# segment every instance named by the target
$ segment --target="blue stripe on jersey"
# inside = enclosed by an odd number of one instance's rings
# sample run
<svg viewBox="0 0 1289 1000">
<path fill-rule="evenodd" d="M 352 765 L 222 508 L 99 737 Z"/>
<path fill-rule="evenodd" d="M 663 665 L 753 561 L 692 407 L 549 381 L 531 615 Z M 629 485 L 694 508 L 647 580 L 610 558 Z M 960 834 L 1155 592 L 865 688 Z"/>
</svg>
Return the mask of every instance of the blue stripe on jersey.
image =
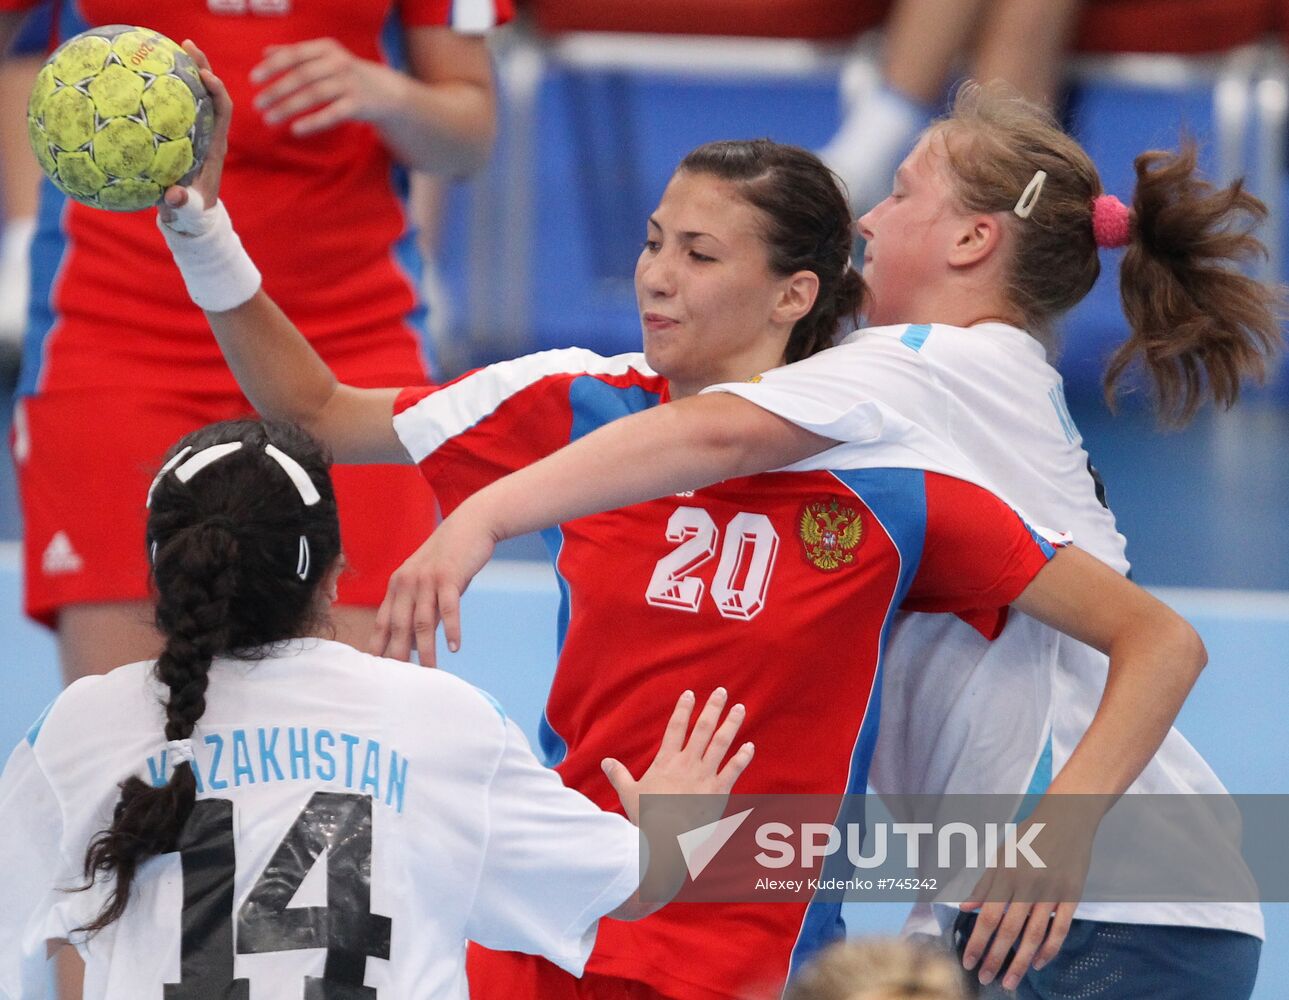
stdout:
<svg viewBox="0 0 1289 1000">
<path fill-rule="evenodd" d="M 1067 403 L 1062 385 L 1057 384 L 1049 389 L 1048 397 L 1052 404 L 1067 440 L 1072 443 L 1076 440 L 1077 432 L 1072 417 L 1069 412 Z"/>
<path fill-rule="evenodd" d="M 901 337 L 901 342 L 916 352 L 921 350 L 931 331 L 931 324 L 915 324 L 909 326 Z"/>
<path fill-rule="evenodd" d="M 661 394 L 647 390 L 641 386 L 620 387 L 611 385 L 592 375 L 583 375 L 572 380 L 569 389 L 569 401 L 573 416 L 570 443 L 615 419 L 651 408 L 659 403 Z"/>
<path fill-rule="evenodd" d="M 559 570 L 559 557 L 563 547 L 564 539 L 562 530 L 559 526 L 541 531 L 541 536 L 547 547 L 555 573 L 560 596 L 557 618 L 557 661 L 566 639 L 571 613 L 571 592 L 568 582 Z M 565 759 L 567 752 L 567 742 L 551 725 L 544 709 L 538 725 L 538 740 L 544 763 L 549 767 L 554 767 Z"/>
<path fill-rule="evenodd" d="M 437 375 L 439 367 L 436 347 L 428 333 L 428 306 L 424 298 L 424 261 L 419 247 L 417 221 L 410 218 L 408 211 L 410 184 L 408 170 L 396 162 L 391 169 L 390 183 L 402 206 L 405 219 L 405 231 L 393 246 L 393 261 L 411 287 L 415 297 L 415 304 L 405 317 L 407 323 L 416 333 L 432 375 Z M 382 28 L 379 45 L 383 57 L 388 65 L 401 71 L 407 71 L 408 63 L 405 32 L 396 10 L 391 10 Z"/>
<path fill-rule="evenodd" d="M 29 746 L 33 747 L 46 720 L 55 702 L 51 701 L 32 724 L 26 734 L 26 740 Z"/>
<path fill-rule="evenodd" d="M 55 321 L 51 298 L 66 257 L 68 246 L 64 226 L 65 216 L 71 202 L 47 178 L 42 181 L 36 231 L 31 248 L 31 294 L 18 390 L 18 396 L 32 395 L 39 390 L 49 335 Z M 57 35 L 60 42 L 88 29 L 90 25 L 80 12 L 77 3 L 61 4 L 58 15 Z"/>
<path fill-rule="evenodd" d="M 1055 556 L 1057 549 L 1053 544 L 1039 534 L 1021 517 L 1022 523 L 1033 539 L 1037 543 L 1044 555 L 1049 560 Z"/>
<path fill-rule="evenodd" d="M 608 384 L 594 376 L 586 375 L 572 379 L 569 389 L 569 400 L 573 418 L 570 434 L 570 443 L 620 417 L 651 408 L 659 403 L 661 395 L 638 386 L 619 387 Z M 555 571 L 560 594 L 560 602 L 557 620 L 557 655 L 562 652 L 571 615 L 571 592 L 568 582 L 559 570 L 559 560 L 564 541 L 562 529 L 555 527 L 541 532 Z M 539 742 L 546 766 L 554 766 L 563 761 L 567 752 L 567 743 L 556 731 L 543 711 L 538 730 Z"/>
<path fill-rule="evenodd" d="M 873 688 L 852 753 L 846 794 L 860 796 L 866 791 L 869 767 L 878 736 L 884 652 L 892 618 L 905 599 L 919 568 L 926 531 L 927 508 L 924 471 L 909 469 L 864 469 L 842 471 L 830 470 L 834 477 L 863 501 L 893 541 L 901 558 L 896 590 L 882 623 Z M 789 978 L 820 949 L 845 935 L 840 901 L 815 899 L 808 905 L 790 960 Z M 852 877 L 853 869 L 843 852 L 830 856 L 824 863 L 820 879 Z M 837 816 L 837 824 L 863 823 L 865 811 L 862 797 Z"/>
<path fill-rule="evenodd" d="M 491 705 L 503 721 L 509 719 L 503 707 L 492 695 L 480 688 L 471 685 L 477 693 L 481 696 Z"/>
</svg>

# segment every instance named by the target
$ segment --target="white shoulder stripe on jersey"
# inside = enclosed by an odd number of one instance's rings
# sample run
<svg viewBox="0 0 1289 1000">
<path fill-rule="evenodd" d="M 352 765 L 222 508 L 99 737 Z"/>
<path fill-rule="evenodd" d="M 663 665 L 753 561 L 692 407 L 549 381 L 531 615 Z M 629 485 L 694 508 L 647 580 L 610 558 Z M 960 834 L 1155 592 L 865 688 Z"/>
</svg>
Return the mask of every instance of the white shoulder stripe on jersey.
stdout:
<svg viewBox="0 0 1289 1000">
<path fill-rule="evenodd" d="M 451 6 L 450 26 L 453 30 L 463 33 L 481 33 L 497 26 L 497 8 L 496 0 L 454 0 Z"/>
<path fill-rule="evenodd" d="M 563 374 L 620 376 L 632 371 L 648 377 L 656 375 L 645 362 L 643 354 L 626 354 L 607 358 L 585 349 L 571 348 L 543 352 L 492 365 L 426 397 L 393 418 L 395 432 L 414 462 L 418 464 L 449 440 L 474 426 L 497 409 L 504 401 L 544 378 Z"/>
</svg>

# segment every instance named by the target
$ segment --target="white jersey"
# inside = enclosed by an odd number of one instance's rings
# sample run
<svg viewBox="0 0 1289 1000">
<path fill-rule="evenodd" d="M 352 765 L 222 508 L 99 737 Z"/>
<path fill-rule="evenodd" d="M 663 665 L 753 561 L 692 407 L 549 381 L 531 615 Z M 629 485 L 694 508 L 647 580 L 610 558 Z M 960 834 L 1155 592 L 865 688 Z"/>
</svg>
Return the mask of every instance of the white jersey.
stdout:
<svg viewBox="0 0 1289 1000">
<path fill-rule="evenodd" d="M 535 760 L 521 732 L 481 691 L 443 672 L 373 657 L 336 642 L 293 640 L 261 661 L 217 659 L 211 667 L 206 709 L 193 733 L 199 794 L 177 852 L 155 857 L 140 867 L 124 917 L 78 947 L 87 964 L 85 998 L 116 1000 L 214 996 L 261 1000 L 333 996 L 396 1000 L 464 1000 L 464 942 L 538 954 L 579 976 L 593 944 L 599 918 L 622 903 L 639 885 L 638 832 L 624 817 L 603 812 Z M 109 824 L 122 779 L 133 774 L 158 783 L 167 773 L 161 686 L 148 662 L 73 683 L 15 750 L 0 781 L 0 998 L 20 1000 L 45 996 L 45 946 L 96 916 L 109 886 L 75 894 L 89 840 Z"/>
<path fill-rule="evenodd" d="M 1033 519 L 1072 533 L 1075 544 L 1125 574 L 1129 567 L 1124 546 L 1067 407 L 1061 375 L 1047 363 L 1043 345 L 1021 329 L 991 322 L 967 329 L 942 325 L 904 325 L 857 330 L 836 347 L 789 366 L 769 371 L 753 382 L 722 384 L 705 390 L 734 393 L 806 429 L 853 446 L 935 436 L 956 446 L 977 471 L 974 478 Z M 876 790 L 912 794 L 1042 792 L 1081 739 L 1101 699 L 1109 665 L 1105 655 L 1015 612 L 1003 635 L 992 644 L 950 616 L 904 615 L 897 621 L 886 656 L 879 739 L 870 778 Z M 1263 936 L 1262 912 L 1254 904 L 1084 903 L 1076 914 L 1083 919 L 1223 928 Z M 1129 792 L 1225 794 L 1221 782 L 1185 738 L 1174 728 Z M 795 471 L 828 466 L 830 451 L 789 467 Z M 1181 830 L 1162 828 L 1154 841 L 1163 849 Z M 924 921 L 916 929 L 935 930 Z"/>
</svg>

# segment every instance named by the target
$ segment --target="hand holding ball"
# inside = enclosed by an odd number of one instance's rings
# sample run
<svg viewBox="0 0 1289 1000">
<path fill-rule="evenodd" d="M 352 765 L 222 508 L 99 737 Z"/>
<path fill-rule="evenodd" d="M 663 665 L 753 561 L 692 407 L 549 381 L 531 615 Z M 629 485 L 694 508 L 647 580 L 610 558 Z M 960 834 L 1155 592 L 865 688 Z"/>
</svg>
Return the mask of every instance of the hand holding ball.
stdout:
<svg viewBox="0 0 1289 1000">
<path fill-rule="evenodd" d="M 68 40 L 51 55 L 39 73 L 28 106 L 28 130 L 32 148 L 45 173 L 62 192 L 85 204 L 116 211 L 135 211 L 157 204 L 167 186 L 187 183 L 198 173 L 214 128 L 214 105 L 192 58 L 170 39 L 146 28 L 116 25 L 92 29 Z"/>
</svg>

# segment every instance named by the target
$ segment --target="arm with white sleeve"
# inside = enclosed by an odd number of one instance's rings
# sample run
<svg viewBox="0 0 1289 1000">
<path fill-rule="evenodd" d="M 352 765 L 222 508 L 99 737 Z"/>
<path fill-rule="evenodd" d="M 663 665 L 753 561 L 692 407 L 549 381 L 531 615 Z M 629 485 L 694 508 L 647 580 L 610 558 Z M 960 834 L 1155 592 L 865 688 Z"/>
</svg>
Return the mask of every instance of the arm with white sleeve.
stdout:
<svg viewBox="0 0 1289 1000">
<path fill-rule="evenodd" d="M 728 754 L 745 715 L 741 704 L 728 708 L 723 688 L 712 693 L 690 729 L 696 699 L 691 691 L 681 695 L 669 720 L 656 758 L 638 782 L 618 760 L 606 759 L 602 766 L 622 803 L 627 818 L 601 810 L 579 793 L 564 786 L 556 773 L 537 762 L 520 730 L 507 719 L 504 748 L 488 790 L 488 840 L 467 926 L 468 938 L 488 947 L 543 955 L 572 974 L 579 976 L 591 951 L 600 917 L 635 921 L 657 910 L 681 888 L 686 871 L 677 836 L 720 818 L 733 785 L 752 760 L 754 749 L 749 742 Z M 640 831 L 640 795 L 685 796 L 682 807 L 651 811 Z M 646 864 L 641 870 L 641 835 L 647 843 Z"/>
<path fill-rule="evenodd" d="M 0 996 L 8 1000 L 34 1000 L 44 997 L 48 979 L 46 919 L 60 896 L 58 880 L 66 874 L 60 854 L 63 825 L 62 813 L 58 801 L 27 739 L 22 740 L 12 754 L 0 779 L 0 857 L 5 860 L 0 882 L 0 960 Z"/>
</svg>

